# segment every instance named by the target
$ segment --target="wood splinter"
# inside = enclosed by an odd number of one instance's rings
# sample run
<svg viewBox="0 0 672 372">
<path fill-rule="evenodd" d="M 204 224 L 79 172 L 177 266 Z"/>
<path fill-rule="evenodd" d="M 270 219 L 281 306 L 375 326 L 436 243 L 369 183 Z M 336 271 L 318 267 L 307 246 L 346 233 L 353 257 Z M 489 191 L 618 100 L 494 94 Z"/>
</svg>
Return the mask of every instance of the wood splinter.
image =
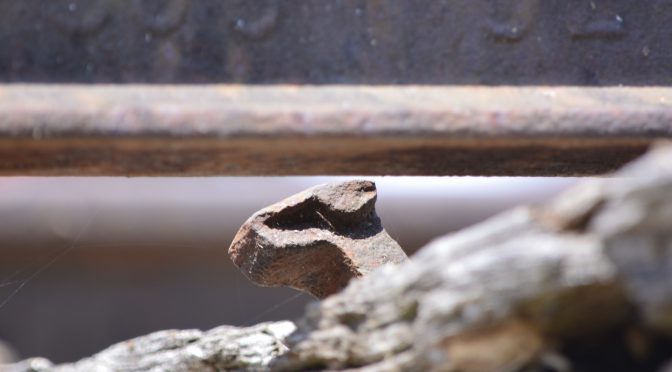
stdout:
<svg viewBox="0 0 672 372">
<path fill-rule="evenodd" d="M 322 299 L 343 289 L 352 278 L 360 277 L 387 263 L 399 263 L 407 260 L 407 256 L 398 244 L 385 231 L 375 210 L 377 195 L 375 183 L 368 181 L 350 181 L 341 183 L 315 186 L 259 211 L 249 218 L 238 231 L 228 251 L 233 262 L 250 280 L 259 285 L 269 287 L 288 286 Z"/>
</svg>

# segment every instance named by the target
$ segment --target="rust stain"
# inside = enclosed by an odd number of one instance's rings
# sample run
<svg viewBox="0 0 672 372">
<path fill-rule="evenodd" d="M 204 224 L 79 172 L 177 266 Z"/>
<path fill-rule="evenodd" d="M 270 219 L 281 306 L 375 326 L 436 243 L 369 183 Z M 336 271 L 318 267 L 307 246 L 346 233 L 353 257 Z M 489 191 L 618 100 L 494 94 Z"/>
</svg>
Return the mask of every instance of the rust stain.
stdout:
<svg viewBox="0 0 672 372">
<path fill-rule="evenodd" d="M 500 324 L 489 327 L 468 332 L 444 341 L 443 346 L 448 355 L 448 360 L 452 370 L 468 372 L 508 371 L 517 370 L 533 361 L 543 350 L 544 342 L 539 332 L 529 324 L 516 320 L 510 320 Z"/>
</svg>

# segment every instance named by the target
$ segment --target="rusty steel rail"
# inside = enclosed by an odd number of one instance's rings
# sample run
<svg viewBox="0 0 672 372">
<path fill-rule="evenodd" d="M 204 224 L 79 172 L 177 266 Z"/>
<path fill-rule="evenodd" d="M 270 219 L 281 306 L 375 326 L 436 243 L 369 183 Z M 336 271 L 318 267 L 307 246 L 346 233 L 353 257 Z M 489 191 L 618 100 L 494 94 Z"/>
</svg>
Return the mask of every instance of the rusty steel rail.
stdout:
<svg viewBox="0 0 672 372">
<path fill-rule="evenodd" d="M 0 87 L 0 175 L 180 175 L 307 175 L 340 174 L 380 175 L 588 175 L 606 173 L 641 154 L 655 139 L 672 138 L 672 88 L 471 87 L 363 86 L 152 86 L 4 85 Z"/>
</svg>

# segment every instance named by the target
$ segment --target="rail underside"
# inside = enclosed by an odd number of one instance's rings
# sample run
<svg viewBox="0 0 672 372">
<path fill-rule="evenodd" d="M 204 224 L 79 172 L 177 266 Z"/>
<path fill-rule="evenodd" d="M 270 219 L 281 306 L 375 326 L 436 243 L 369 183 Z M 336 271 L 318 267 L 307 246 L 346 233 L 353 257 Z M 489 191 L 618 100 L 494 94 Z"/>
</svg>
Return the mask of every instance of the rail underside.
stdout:
<svg viewBox="0 0 672 372">
<path fill-rule="evenodd" d="M 641 154 L 655 141 L 672 137 L 672 88 L 498 87 L 358 86 L 112 85 L 0 85 L 0 175 L 157 176 L 276 175 L 592 175 L 608 173 Z"/>
</svg>

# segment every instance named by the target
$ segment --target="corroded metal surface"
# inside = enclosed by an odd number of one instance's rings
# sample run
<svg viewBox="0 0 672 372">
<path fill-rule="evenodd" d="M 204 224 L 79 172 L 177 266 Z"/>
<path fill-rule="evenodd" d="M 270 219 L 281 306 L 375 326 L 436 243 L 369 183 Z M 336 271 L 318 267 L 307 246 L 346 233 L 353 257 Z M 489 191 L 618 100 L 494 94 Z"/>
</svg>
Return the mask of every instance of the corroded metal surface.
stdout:
<svg viewBox="0 0 672 372">
<path fill-rule="evenodd" d="M 308 293 L 321 299 L 338 292 L 345 288 L 351 279 L 366 275 L 383 265 L 392 263 L 397 264 L 407 260 L 407 256 L 397 242 L 385 231 L 375 209 L 377 194 L 375 183 L 368 181 L 349 181 L 335 184 L 319 185 L 289 197 L 257 212 L 242 225 L 230 246 L 228 252 L 233 262 L 250 280 L 259 285 L 270 287 L 288 286 Z"/>
<path fill-rule="evenodd" d="M 672 138 L 672 88 L 542 88 L 424 87 L 355 87 L 343 86 L 305 87 L 285 86 L 263 87 L 224 86 L 38 86 L 9 85 L 0 87 L 0 174 L 51 175 L 295 175 L 325 174 L 486 175 L 550 175 L 595 174 L 610 171 L 642 153 L 654 139 Z"/>
<path fill-rule="evenodd" d="M 2 0 L 0 4 L 0 81 L 61 82 L 245 83 L 452 84 L 669 85 L 672 81 L 669 41 L 672 37 L 672 0 L 633 1 L 629 0 L 453 0 L 449 1 L 387 0 L 323 0 L 319 1 L 241 0 L 24 0 L 20 1 Z"/>
</svg>

